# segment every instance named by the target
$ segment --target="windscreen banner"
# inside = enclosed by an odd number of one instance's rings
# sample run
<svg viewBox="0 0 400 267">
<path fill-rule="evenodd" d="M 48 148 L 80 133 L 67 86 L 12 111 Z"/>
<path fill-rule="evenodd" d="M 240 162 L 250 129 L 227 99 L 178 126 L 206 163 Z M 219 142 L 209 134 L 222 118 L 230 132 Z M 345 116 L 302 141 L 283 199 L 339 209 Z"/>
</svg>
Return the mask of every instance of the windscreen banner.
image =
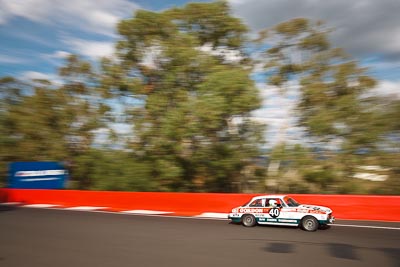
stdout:
<svg viewBox="0 0 400 267">
<path fill-rule="evenodd" d="M 9 181 L 8 186 L 9 188 L 32 189 L 64 189 L 68 178 L 68 172 L 61 163 L 57 162 L 14 162 L 9 165 Z"/>
</svg>

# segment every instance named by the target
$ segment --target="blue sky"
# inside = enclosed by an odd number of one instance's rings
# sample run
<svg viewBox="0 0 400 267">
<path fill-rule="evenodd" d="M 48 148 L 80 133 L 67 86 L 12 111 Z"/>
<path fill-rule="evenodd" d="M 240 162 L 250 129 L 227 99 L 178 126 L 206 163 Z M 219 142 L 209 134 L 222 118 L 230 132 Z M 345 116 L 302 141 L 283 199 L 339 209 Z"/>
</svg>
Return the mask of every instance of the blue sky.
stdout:
<svg viewBox="0 0 400 267">
<path fill-rule="evenodd" d="M 140 8 L 157 11 L 176 6 L 180 6 L 190 1 L 181 0 L 59 0 L 0 0 L 0 77 L 10 75 L 25 79 L 36 78 L 43 78 L 57 81 L 56 70 L 62 63 L 62 59 L 69 53 L 79 54 L 95 62 L 99 57 L 111 55 L 113 51 L 113 44 L 116 38 L 115 25 L 120 19 L 131 17 L 134 11 Z M 399 0 L 337 0 L 333 1 L 317 0 L 229 0 L 233 14 L 243 19 L 253 33 L 286 20 L 297 17 L 306 17 L 325 21 L 327 25 L 335 30 L 332 34 L 332 42 L 336 45 L 342 47 L 364 66 L 369 68 L 369 73 L 377 78 L 380 82 L 375 91 L 380 94 L 388 94 L 400 98 L 400 4 Z M 257 78 L 257 82 L 264 100 L 263 108 L 254 113 L 255 118 L 269 124 L 269 138 L 276 140 L 291 138 L 301 138 L 293 125 L 292 109 L 299 97 L 295 85 L 286 96 L 281 96 L 277 90 L 263 84 Z"/>
</svg>

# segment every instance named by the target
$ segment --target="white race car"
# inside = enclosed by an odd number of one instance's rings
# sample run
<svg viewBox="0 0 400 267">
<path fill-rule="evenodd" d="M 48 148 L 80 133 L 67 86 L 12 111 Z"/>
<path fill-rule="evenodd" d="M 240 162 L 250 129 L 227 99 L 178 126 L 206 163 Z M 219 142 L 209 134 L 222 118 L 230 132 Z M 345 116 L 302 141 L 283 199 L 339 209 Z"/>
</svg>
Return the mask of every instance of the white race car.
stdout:
<svg viewBox="0 0 400 267">
<path fill-rule="evenodd" d="M 335 219 L 332 215 L 332 210 L 326 207 L 304 204 L 300 204 L 292 198 L 286 195 L 264 195 L 252 198 L 249 202 L 239 207 L 233 208 L 228 217 L 232 222 L 241 223 L 247 227 L 251 227 L 257 224 L 290 226 L 299 226 L 307 231 L 316 231 L 321 226 L 331 224 L 333 223 Z"/>
</svg>

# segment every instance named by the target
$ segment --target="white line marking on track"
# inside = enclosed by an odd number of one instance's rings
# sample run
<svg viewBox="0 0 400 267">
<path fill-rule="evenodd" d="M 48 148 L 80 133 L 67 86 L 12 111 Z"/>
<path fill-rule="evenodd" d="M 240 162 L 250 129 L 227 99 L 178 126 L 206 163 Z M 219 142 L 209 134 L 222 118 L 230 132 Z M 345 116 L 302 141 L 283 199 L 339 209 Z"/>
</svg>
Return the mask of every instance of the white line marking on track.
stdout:
<svg viewBox="0 0 400 267">
<path fill-rule="evenodd" d="M 73 207 L 65 208 L 65 210 L 83 211 L 94 211 L 103 209 L 107 209 L 107 207 L 103 207 L 87 206 L 76 206 L 78 207 Z"/>
<path fill-rule="evenodd" d="M 27 204 L 29 205 L 24 205 L 24 207 L 33 208 L 48 208 L 57 207 L 60 205 L 48 204 Z"/>
<path fill-rule="evenodd" d="M 227 219 L 227 218 L 229 214 L 227 213 L 216 213 L 210 212 L 207 212 L 203 213 L 199 215 L 194 216 L 194 217 L 201 218 L 214 218 L 223 219 Z"/>
<path fill-rule="evenodd" d="M 337 224 L 330 224 L 330 226 L 348 227 L 361 228 L 379 229 L 396 230 L 400 230 L 400 227 L 392 227 L 376 226 L 360 225 L 353 225 Z"/>
<path fill-rule="evenodd" d="M 0 205 L 5 205 L 6 206 L 10 205 L 11 206 L 15 205 L 19 205 L 23 203 L 17 202 L 2 202 L 4 203 L 0 203 Z"/>
<path fill-rule="evenodd" d="M 151 210 L 129 210 L 127 211 L 122 211 L 120 212 L 126 214 L 130 214 L 147 215 L 155 215 L 170 214 L 174 212 L 159 211 Z"/>
<path fill-rule="evenodd" d="M 113 213 L 115 214 L 127 215 L 144 216 L 152 217 L 167 218 L 185 219 L 198 220 L 209 220 L 222 221 L 226 221 L 229 219 L 225 218 L 215 218 L 205 217 L 187 216 L 170 215 L 152 214 L 132 214 L 134 213 L 129 214 L 121 212 L 117 212 L 117 213 Z M 106 213 L 112 213 L 114 212 L 103 212 Z"/>
</svg>

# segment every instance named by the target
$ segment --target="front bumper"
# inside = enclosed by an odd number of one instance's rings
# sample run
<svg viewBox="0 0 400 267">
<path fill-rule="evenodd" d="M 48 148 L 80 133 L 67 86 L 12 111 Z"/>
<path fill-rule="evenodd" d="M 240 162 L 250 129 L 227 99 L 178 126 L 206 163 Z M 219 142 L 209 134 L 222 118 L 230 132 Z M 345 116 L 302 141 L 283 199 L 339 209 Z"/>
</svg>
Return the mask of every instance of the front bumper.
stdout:
<svg viewBox="0 0 400 267">
<path fill-rule="evenodd" d="M 335 217 L 331 215 L 330 215 L 325 219 L 327 220 L 319 220 L 319 222 L 321 225 L 325 225 L 332 224 L 335 222 Z"/>
<path fill-rule="evenodd" d="M 241 217 L 238 216 L 233 214 L 229 214 L 228 217 L 228 219 L 235 223 L 237 223 L 241 222 Z"/>
</svg>

